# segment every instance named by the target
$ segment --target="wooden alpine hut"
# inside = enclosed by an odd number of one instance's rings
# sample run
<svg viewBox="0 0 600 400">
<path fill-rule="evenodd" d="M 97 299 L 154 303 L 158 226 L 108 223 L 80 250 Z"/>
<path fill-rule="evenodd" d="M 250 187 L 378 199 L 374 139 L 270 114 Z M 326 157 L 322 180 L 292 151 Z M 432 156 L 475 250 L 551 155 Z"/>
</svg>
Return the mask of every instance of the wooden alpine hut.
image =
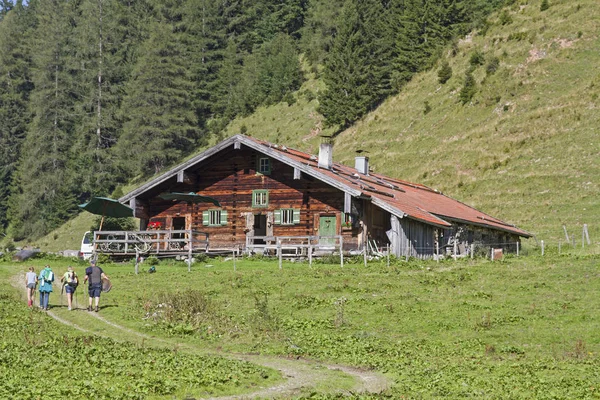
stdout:
<svg viewBox="0 0 600 400">
<path fill-rule="evenodd" d="M 250 253 L 285 250 L 294 255 L 313 255 L 342 248 L 344 253 L 381 252 L 388 247 L 395 256 L 427 258 L 440 254 L 462 255 L 474 250 L 472 245 L 494 245 L 508 250 L 523 237 L 530 237 L 529 233 L 466 205 L 426 186 L 379 175 L 370 171 L 368 157 L 356 157 L 355 166 L 351 167 L 333 162 L 333 145 L 328 142 L 321 143 L 318 156 L 243 135 L 235 135 L 157 177 L 122 197 L 119 201 L 132 207 L 143 232 L 153 226 L 168 230 L 200 231 L 207 234 L 207 251 L 227 251 L 238 250 Z M 216 203 L 165 200 L 165 193 L 190 193 L 215 199 Z"/>
</svg>

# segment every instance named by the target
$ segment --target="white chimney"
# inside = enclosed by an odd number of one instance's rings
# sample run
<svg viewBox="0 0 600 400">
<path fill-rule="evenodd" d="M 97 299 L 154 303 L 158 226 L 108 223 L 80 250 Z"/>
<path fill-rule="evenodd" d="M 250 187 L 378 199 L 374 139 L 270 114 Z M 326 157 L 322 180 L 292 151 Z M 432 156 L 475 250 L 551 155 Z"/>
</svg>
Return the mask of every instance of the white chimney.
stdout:
<svg viewBox="0 0 600 400">
<path fill-rule="evenodd" d="M 318 160 L 318 165 L 320 168 L 331 169 L 333 162 L 332 157 L 333 149 L 333 145 L 330 138 L 325 138 L 324 136 L 324 141 L 320 144 Z"/>
<path fill-rule="evenodd" d="M 362 174 L 367 175 L 369 174 L 369 158 L 367 157 L 361 156 L 359 157 L 355 157 L 355 168 L 358 172 Z"/>
</svg>

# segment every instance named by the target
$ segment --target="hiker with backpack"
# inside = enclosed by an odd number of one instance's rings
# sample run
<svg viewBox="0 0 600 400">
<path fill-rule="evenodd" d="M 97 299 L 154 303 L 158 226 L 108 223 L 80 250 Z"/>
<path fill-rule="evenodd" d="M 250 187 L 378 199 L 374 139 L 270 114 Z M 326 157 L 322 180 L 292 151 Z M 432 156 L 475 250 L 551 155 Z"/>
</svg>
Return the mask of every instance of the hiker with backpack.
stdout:
<svg viewBox="0 0 600 400">
<path fill-rule="evenodd" d="M 72 310 L 73 293 L 74 294 L 79 283 L 78 278 L 72 266 L 68 266 L 68 269 L 61 279 L 63 286 L 67 294 L 68 311 Z"/>
<path fill-rule="evenodd" d="M 26 274 L 26 284 L 27 292 L 28 306 L 32 308 L 34 300 L 34 295 L 38 280 L 37 274 L 35 272 L 34 267 L 29 267 L 29 271 Z"/>
<path fill-rule="evenodd" d="M 49 265 L 46 265 L 44 269 L 40 273 L 38 280 L 40 283 L 39 291 L 40 293 L 40 308 L 47 311 L 49 304 L 49 296 L 52 291 L 52 283 L 54 280 L 54 274 L 52 270 Z"/>
<path fill-rule="evenodd" d="M 88 292 L 89 294 L 89 305 L 87 309 L 88 311 L 92 311 L 92 300 L 95 299 L 95 307 L 94 311 L 97 312 L 99 311 L 99 304 L 100 294 L 102 291 L 103 279 L 109 280 L 108 276 L 105 274 L 101 268 L 97 266 L 95 261 L 92 261 L 90 267 L 86 268 L 85 274 L 84 283 L 89 280 Z"/>
</svg>

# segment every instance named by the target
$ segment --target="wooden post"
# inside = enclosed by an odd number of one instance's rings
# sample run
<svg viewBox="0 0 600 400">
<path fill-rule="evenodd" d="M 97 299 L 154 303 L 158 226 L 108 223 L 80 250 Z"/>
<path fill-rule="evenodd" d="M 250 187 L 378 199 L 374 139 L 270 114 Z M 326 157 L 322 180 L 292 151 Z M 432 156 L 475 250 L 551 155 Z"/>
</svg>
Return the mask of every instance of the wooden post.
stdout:
<svg viewBox="0 0 600 400">
<path fill-rule="evenodd" d="M 582 230 L 582 249 L 586 248 L 585 247 L 585 224 L 584 227 Z"/>
<path fill-rule="evenodd" d="M 569 243 L 570 243 L 570 239 L 565 225 L 563 225 L 563 229 L 565 234 L 566 242 Z"/>
<path fill-rule="evenodd" d="M 541 255 L 544 256 L 545 251 L 544 240 L 541 240 Z"/>
<path fill-rule="evenodd" d="M 587 224 L 584 224 L 583 227 L 584 234 L 588 245 L 591 245 L 591 242 L 589 237 L 588 226 Z"/>
<path fill-rule="evenodd" d="M 232 251 L 233 255 L 233 261 L 234 273 L 236 270 L 236 251 L 235 249 Z"/>
<path fill-rule="evenodd" d="M 439 247 L 439 242 L 436 241 L 436 256 L 437 254 L 436 260 L 437 258 L 437 263 L 439 263 L 440 256 Z"/>
<path fill-rule="evenodd" d="M 127 231 L 125 231 L 125 242 L 124 251 L 126 255 L 128 252 L 129 239 L 129 235 Z"/>
<path fill-rule="evenodd" d="M 390 248 L 389 244 L 386 245 L 387 259 L 387 268 L 391 267 L 390 266 Z"/>
<path fill-rule="evenodd" d="M 191 272 L 192 256 L 192 246 L 189 246 L 188 253 L 188 272 Z"/>
<path fill-rule="evenodd" d="M 140 258 L 139 254 L 139 250 L 136 249 L 135 269 L 135 271 L 136 276 L 139 272 L 139 262 Z"/>
<path fill-rule="evenodd" d="M 453 257 L 455 261 L 457 258 L 457 242 L 455 238 L 453 248 Z"/>
<path fill-rule="evenodd" d="M 519 256 L 520 246 L 520 242 L 516 242 L 516 253 L 517 257 Z"/>
<path fill-rule="evenodd" d="M 340 258 L 341 268 L 345 267 L 344 266 L 343 246 L 343 236 L 340 236 Z"/>
<path fill-rule="evenodd" d="M 367 251 L 366 240 L 364 243 L 364 266 L 367 267 Z"/>
<path fill-rule="evenodd" d="M 494 261 L 494 249 L 492 246 L 490 256 L 490 260 Z"/>
<path fill-rule="evenodd" d="M 469 258 L 473 259 L 474 257 L 474 243 L 471 243 L 470 248 L 470 254 L 471 252 L 470 256 L 472 256 Z"/>
<path fill-rule="evenodd" d="M 282 252 L 281 245 L 281 241 L 280 239 L 277 243 L 277 248 L 279 259 L 279 268 L 281 271 L 282 267 Z"/>
<path fill-rule="evenodd" d="M 312 268 L 312 250 L 313 252 L 312 243 L 312 239 L 310 236 L 309 239 L 308 252 L 309 268 Z"/>
</svg>

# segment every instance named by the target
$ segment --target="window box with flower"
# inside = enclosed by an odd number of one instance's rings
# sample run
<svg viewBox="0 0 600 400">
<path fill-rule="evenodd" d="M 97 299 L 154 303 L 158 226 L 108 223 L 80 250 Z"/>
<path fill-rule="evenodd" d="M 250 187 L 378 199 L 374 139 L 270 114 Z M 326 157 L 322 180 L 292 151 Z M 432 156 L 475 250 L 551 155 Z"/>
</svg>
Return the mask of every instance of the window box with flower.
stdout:
<svg viewBox="0 0 600 400">
<path fill-rule="evenodd" d="M 162 224 L 160 222 L 154 221 L 152 222 L 150 222 L 147 227 L 148 230 L 159 230 L 162 228 Z"/>
</svg>

